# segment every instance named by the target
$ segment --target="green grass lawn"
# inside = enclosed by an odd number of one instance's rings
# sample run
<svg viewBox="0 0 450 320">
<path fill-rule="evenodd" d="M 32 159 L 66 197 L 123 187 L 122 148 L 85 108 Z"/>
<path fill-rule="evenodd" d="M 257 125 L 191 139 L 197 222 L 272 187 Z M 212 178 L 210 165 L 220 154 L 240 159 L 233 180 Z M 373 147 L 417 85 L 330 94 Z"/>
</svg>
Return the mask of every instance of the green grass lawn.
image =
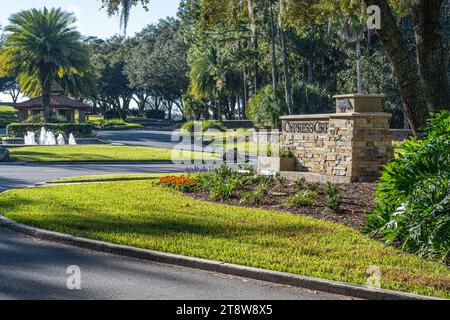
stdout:
<svg viewBox="0 0 450 320">
<path fill-rule="evenodd" d="M 65 178 L 54 180 L 48 181 L 46 182 L 52 184 L 75 183 L 84 183 L 101 182 L 124 181 L 148 180 L 163 177 L 170 174 L 166 173 L 158 173 L 156 174 L 122 174 L 100 175 L 81 176 Z M 172 172 L 170 175 L 180 175 L 181 173 L 174 174 Z"/>
<path fill-rule="evenodd" d="M 0 128 L 4 128 L 9 124 L 17 121 L 17 111 L 12 107 L 4 106 L 0 106 Z"/>
<path fill-rule="evenodd" d="M 180 193 L 153 185 L 150 181 L 123 181 L 98 184 L 81 184 L 29 189 L 12 190 L 0 195 L 0 213 L 15 221 L 58 232 L 131 246 L 249 266 L 364 285 L 369 277 L 368 268 L 375 265 L 381 269 L 383 288 L 441 297 L 450 299 L 450 270 L 444 265 L 404 253 L 363 236 L 355 230 L 341 225 L 286 213 L 224 205 L 197 201 Z"/>
<path fill-rule="evenodd" d="M 94 115 L 90 115 L 89 118 L 88 122 L 93 123 L 98 129 L 105 130 L 125 130 L 137 128 L 141 127 L 143 126 L 139 123 L 134 122 L 124 121 L 118 119 L 112 120 L 107 120 L 105 121 L 102 116 Z"/>
<path fill-rule="evenodd" d="M 209 160 L 213 159 L 211 155 L 206 153 L 192 152 L 187 151 L 183 152 L 176 152 L 172 159 L 172 150 L 168 149 L 145 147 L 114 146 L 104 145 L 79 145 L 77 146 L 38 146 L 18 148 L 9 148 L 10 154 L 13 161 L 30 162 L 116 162 L 146 161 L 150 162 L 178 160 L 189 160 L 193 157 L 196 159 L 202 159 Z"/>
</svg>

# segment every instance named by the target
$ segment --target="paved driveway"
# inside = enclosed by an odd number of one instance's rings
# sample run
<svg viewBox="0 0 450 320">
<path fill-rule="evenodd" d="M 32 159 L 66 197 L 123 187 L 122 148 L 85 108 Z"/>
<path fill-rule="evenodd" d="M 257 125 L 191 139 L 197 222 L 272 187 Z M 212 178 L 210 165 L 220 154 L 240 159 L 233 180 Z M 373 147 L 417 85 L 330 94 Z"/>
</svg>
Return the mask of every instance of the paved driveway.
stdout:
<svg viewBox="0 0 450 320">
<path fill-rule="evenodd" d="M 280 285 L 175 266 L 137 260 L 113 255 L 109 255 L 31 238 L 0 228 L 0 299 L 196 299 L 200 300 L 213 299 L 228 299 L 232 300 L 253 299 L 257 300 L 276 299 L 284 300 L 295 299 L 346 299 L 346 297 Z M 125 173 L 179 172 L 186 168 L 180 166 L 151 164 L 145 165 L 95 165 L 91 164 L 73 165 L 36 165 L 2 164 L 0 168 L 0 192 L 12 188 L 18 188 L 56 178 L 83 175 Z M 68 290 L 66 284 L 68 267 L 73 265 L 80 266 L 81 272 L 82 290 Z"/>
<path fill-rule="evenodd" d="M 109 131 L 101 130 L 97 131 L 97 135 L 100 139 L 104 139 L 119 144 L 135 146 L 145 146 L 150 147 L 171 148 L 179 143 L 177 137 L 180 133 L 178 126 L 170 123 L 151 122 L 144 127 L 135 129 L 127 130 Z M 172 141 L 172 137 L 174 137 L 174 141 Z"/>
<path fill-rule="evenodd" d="M 276 300 L 311 299 L 344 299 L 344 297 L 297 288 L 282 286 L 264 282 L 181 267 L 132 259 L 114 255 L 109 255 L 29 238 L 0 228 L 0 299 L 137 299 L 168 300 L 172 299 L 209 300 L 214 299 L 239 300 L 248 299 L 263 300 L 272 299 Z M 81 290 L 68 290 L 67 285 L 67 268 L 73 265 L 79 266 L 81 273 Z"/>
</svg>

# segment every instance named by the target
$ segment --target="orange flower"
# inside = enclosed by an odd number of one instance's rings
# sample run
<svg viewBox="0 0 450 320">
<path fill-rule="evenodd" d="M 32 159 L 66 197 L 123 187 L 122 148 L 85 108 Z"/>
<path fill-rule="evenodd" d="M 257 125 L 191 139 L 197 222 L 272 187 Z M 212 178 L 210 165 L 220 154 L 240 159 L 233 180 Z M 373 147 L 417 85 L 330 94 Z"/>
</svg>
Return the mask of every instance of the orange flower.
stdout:
<svg viewBox="0 0 450 320">
<path fill-rule="evenodd" d="M 185 187 L 189 187 L 193 186 L 197 184 L 197 181 L 186 176 L 168 176 L 160 178 L 158 184 L 161 185 L 170 187 L 174 187 L 178 189 Z"/>
</svg>

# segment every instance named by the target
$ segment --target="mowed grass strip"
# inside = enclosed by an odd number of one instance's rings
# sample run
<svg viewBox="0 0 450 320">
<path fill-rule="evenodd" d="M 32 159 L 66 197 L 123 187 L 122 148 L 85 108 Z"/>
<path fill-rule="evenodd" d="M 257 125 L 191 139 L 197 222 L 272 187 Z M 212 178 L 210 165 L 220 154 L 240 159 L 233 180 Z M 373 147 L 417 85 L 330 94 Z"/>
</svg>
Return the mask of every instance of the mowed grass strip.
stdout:
<svg viewBox="0 0 450 320">
<path fill-rule="evenodd" d="M 370 275 L 367 270 L 373 265 L 381 269 L 383 288 L 446 298 L 450 298 L 450 271 L 446 266 L 405 253 L 372 240 L 345 226 L 290 214 L 197 201 L 183 194 L 159 187 L 148 181 L 128 181 L 98 184 L 70 185 L 10 191 L 0 195 L 0 213 L 16 221 L 41 228 L 114 243 L 249 266 L 364 285 Z"/>
<path fill-rule="evenodd" d="M 6 106 L 0 106 L 0 128 L 4 128 L 9 124 L 17 121 L 17 110 L 12 107 Z"/>
<path fill-rule="evenodd" d="M 213 159 L 213 155 L 206 153 L 185 151 L 181 152 L 168 149 L 145 147 L 117 146 L 100 145 L 80 145 L 76 146 L 38 146 L 18 148 L 10 148 L 10 155 L 13 161 L 28 162 L 134 162 L 151 162 L 179 160 L 185 160 L 198 159 L 209 160 Z"/>
<path fill-rule="evenodd" d="M 47 181 L 47 183 L 52 184 L 82 183 L 102 182 L 121 181 L 127 181 L 148 180 L 152 180 L 156 179 L 170 175 L 182 175 L 182 173 L 156 173 L 154 174 L 121 174 L 101 175 L 81 176 L 65 178 L 55 180 Z"/>
</svg>

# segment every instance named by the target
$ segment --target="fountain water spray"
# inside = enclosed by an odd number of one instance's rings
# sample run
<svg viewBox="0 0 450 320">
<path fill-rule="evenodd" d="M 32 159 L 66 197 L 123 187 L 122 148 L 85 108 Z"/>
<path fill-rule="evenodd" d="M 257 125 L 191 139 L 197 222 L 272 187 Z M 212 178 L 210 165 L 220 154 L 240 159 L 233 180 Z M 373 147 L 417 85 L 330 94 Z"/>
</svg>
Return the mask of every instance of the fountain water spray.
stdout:
<svg viewBox="0 0 450 320">
<path fill-rule="evenodd" d="M 47 143 L 46 144 L 47 138 L 47 132 L 45 128 L 46 127 L 42 127 L 39 138 L 39 144 L 42 145 L 46 145 Z"/>
<path fill-rule="evenodd" d="M 77 145 L 76 139 L 75 138 L 73 134 L 71 132 L 69 139 L 69 145 Z"/>
<path fill-rule="evenodd" d="M 59 134 L 57 140 L 57 144 L 59 145 L 63 145 L 67 144 L 65 142 L 65 140 L 62 134 Z"/>
</svg>

